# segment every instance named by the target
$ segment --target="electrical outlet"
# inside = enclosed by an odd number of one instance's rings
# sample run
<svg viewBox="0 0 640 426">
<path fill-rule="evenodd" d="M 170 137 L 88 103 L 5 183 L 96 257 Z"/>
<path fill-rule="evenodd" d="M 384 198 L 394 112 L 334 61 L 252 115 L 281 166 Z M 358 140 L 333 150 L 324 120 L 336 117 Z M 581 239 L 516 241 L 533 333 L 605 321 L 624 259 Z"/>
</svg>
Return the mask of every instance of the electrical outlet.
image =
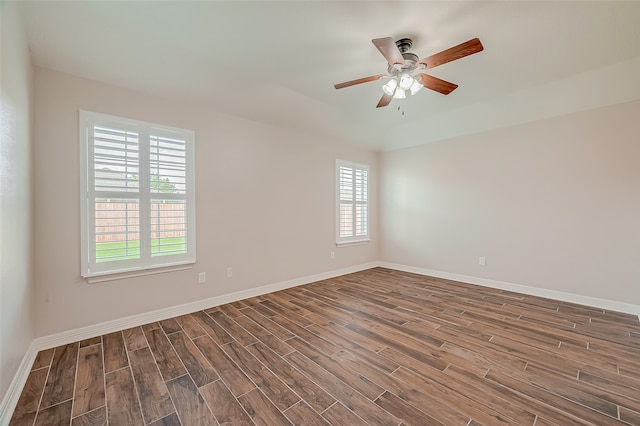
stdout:
<svg viewBox="0 0 640 426">
<path fill-rule="evenodd" d="M 330 252 L 330 257 L 331 259 L 335 259 L 335 252 L 333 251 Z"/>
<path fill-rule="evenodd" d="M 479 256 L 479 265 L 484 266 L 486 266 L 486 258 L 481 256 L 480 258 Z"/>
<path fill-rule="evenodd" d="M 228 267 L 226 270 L 226 276 L 227 278 L 231 278 L 233 275 L 233 271 L 231 267 Z"/>
<path fill-rule="evenodd" d="M 201 284 L 206 282 L 206 276 L 205 272 L 200 272 L 198 275 L 198 283 L 200 283 Z"/>
</svg>

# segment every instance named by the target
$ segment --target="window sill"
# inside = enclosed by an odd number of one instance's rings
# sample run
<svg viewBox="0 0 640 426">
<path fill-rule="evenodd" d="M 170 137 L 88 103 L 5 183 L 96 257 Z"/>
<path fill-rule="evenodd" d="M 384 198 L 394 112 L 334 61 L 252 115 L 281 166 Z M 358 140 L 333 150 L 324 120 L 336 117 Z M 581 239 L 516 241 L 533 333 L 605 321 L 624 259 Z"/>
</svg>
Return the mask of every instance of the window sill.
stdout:
<svg viewBox="0 0 640 426">
<path fill-rule="evenodd" d="M 135 270 L 116 272 L 108 272 L 84 277 L 89 284 L 125 279 L 144 276 L 191 269 L 195 262 L 191 262 L 183 264 L 179 264 L 161 267 L 154 267 L 149 269 Z"/>
<path fill-rule="evenodd" d="M 342 247 L 347 246 L 361 245 L 368 244 L 370 241 L 370 239 L 366 239 L 366 240 L 347 241 L 341 242 L 336 242 L 336 246 Z"/>
</svg>

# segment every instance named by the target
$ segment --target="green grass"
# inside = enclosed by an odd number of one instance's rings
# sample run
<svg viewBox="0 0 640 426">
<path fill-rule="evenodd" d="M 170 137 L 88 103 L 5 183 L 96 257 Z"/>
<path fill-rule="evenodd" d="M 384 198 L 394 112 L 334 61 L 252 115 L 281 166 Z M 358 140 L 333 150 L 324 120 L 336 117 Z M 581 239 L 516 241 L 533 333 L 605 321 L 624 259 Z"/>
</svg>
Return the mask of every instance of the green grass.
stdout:
<svg viewBox="0 0 640 426">
<path fill-rule="evenodd" d="M 106 262 L 140 258 L 140 254 L 139 241 L 133 241 L 125 242 L 120 242 L 96 243 L 96 262 Z M 162 255 L 181 254 L 186 252 L 186 244 L 184 236 L 172 238 L 154 239 L 151 242 L 152 255 Z"/>
</svg>

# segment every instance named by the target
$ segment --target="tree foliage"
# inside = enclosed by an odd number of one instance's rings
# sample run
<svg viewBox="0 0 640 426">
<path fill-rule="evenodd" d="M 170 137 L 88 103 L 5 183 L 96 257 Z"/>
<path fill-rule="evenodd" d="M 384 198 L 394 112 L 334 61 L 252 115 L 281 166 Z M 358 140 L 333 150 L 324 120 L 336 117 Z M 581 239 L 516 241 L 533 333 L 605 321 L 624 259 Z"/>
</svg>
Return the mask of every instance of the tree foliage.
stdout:
<svg viewBox="0 0 640 426">
<path fill-rule="evenodd" d="M 161 177 L 157 174 L 150 174 L 150 186 L 152 190 L 158 190 L 163 193 L 175 193 L 176 189 L 175 185 L 166 177 Z M 132 179 L 137 180 L 139 179 L 139 175 L 135 174 L 130 176 Z"/>
</svg>

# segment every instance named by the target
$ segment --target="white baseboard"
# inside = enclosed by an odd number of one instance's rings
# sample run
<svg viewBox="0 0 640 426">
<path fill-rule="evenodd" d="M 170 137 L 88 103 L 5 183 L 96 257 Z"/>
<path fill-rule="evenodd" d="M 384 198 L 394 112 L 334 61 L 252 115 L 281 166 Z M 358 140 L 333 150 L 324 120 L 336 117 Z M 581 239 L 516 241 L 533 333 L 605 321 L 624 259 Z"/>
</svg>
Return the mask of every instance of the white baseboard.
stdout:
<svg viewBox="0 0 640 426">
<path fill-rule="evenodd" d="M 563 292 L 511 283 L 464 275 L 417 267 L 387 262 L 378 262 L 378 266 L 412 273 L 463 282 L 466 283 L 521 293 L 529 295 L 543 297 L 608 310 L 615 311 L 637 315 L 640 320 L 640 306 L 627 303 Z"/>
<path fill-rule="evenodd" d="M 33 340 L 26 352 L 10 385 L 0 404 L 0 426 L 7 426 L 13 413 L 25 384 L 38 351 L 36 348 Z"/>
<path fill-rule="evenodd" d="M 35 346 L 37 350 L 47 349 L 129 328 L 167 319 L 174 317 L 257 296 L 289 288 L 372 268 L 378 265 L 377 261 L 354 266 L 271 284 L 187 303 L 127 317 L 87 326 L 34 339 Z"/>
<path fill-rule="evenodd" d="M 378 266 L 378 262 L 362 264 L 263 286 L 161 309 L 79 328 L 34 339 L 28 349 L 9 388 L 0 405 L 0 426 L 7 426 L 15 408 L 36 356 L 39 351 L 137 326 L 195 312 L 228 303 L 310 283 L 364 270 Z"/>
<path fill-rule="evenodd" d="M 140 314 L 83 327 L 34 339 L 28 349 L 9 388 L 0 405 L 0 426 L 6 426 L 9 422 L 37 354 L 39 351 L 98 336 L 121 330 L 194 312 L 228 303 L 310 283 L 377 267 L 381 267 L 457 281 L 516 292 L 611 310 L 633 314 L 640 316 L 640 306 L 626 303 L 515 284 L 476 277 L 404 265 L 386 262 L 371 262 L 363 264 L 258 287 Z"/>
</svg>

